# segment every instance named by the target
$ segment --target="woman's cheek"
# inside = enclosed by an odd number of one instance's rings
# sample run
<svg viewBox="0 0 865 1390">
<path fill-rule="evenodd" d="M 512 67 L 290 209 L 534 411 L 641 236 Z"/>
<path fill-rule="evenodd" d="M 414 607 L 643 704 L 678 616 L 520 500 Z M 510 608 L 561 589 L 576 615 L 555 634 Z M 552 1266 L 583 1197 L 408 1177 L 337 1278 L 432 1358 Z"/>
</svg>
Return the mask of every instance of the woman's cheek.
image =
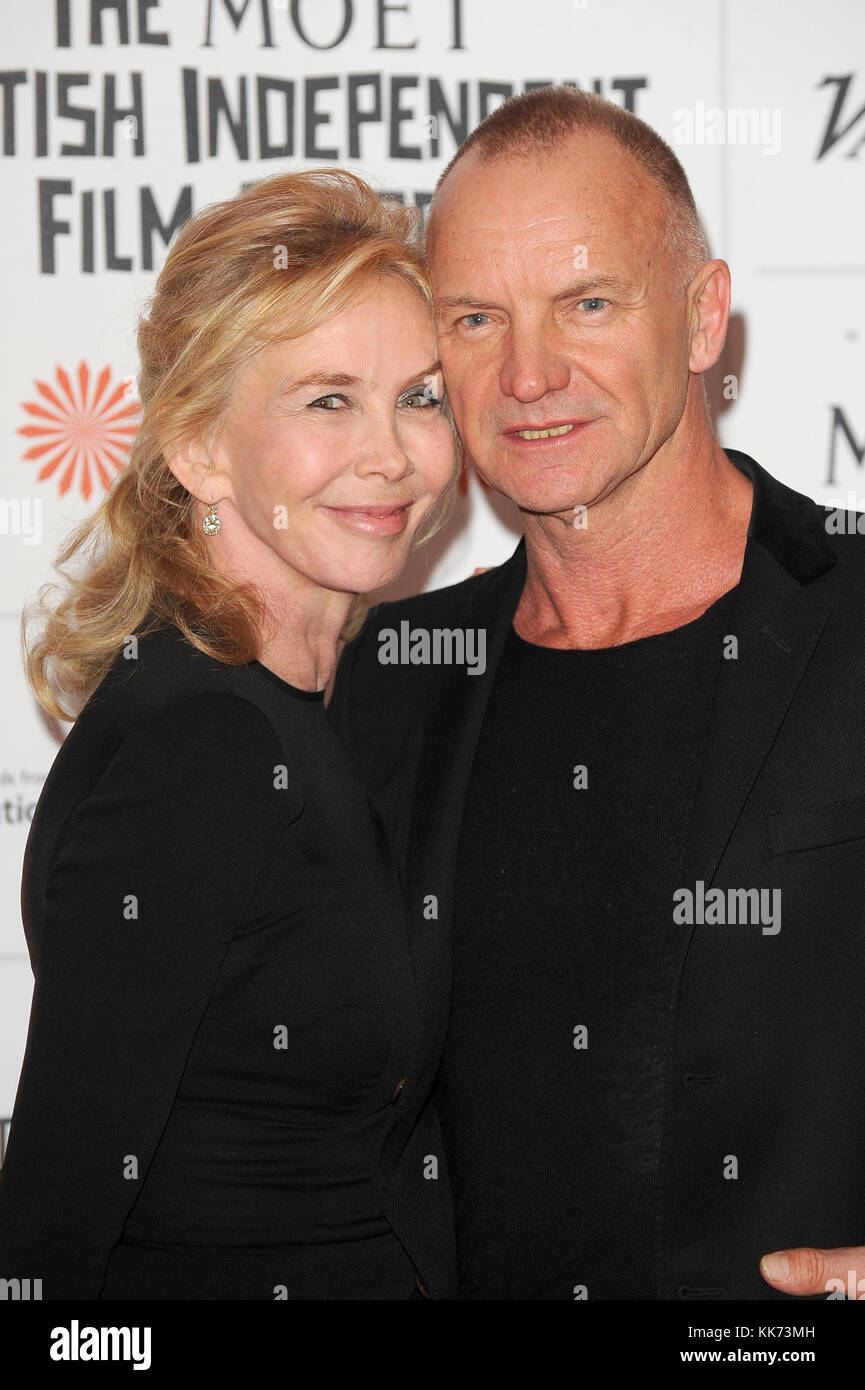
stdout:
<svg viewBox="0 0 865 1390">
<path fill-rule="evenodd" d="M 422 471 L 424 481 L 430 491 L 440 491 L 447 485 L 456 468 L 456 445 L 448 422 L 441 416 L 434 422 L 425 423 L 417 425 L 416 436 L 412 452 Z"/>
<path fill-rule="evenodd" d="M 290 440 L 273 440 L 269 447 L 268 477 L 269 491 L 285 504 L 307 498 L 320 490 L 340 468 L 335 456 L 336 440 L 323 441 L 312 430 L 300 435 L 296 431 Z"/>
</svg>

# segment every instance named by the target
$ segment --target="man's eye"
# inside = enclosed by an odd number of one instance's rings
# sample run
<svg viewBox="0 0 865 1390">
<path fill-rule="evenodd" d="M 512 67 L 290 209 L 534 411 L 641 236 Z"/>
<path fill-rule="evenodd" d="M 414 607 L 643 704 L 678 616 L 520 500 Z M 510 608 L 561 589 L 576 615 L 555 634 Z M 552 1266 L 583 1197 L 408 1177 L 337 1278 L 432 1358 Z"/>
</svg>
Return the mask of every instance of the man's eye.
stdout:
<svg viewBox="0 0 865 1390">
<path fill-rule="evenodd" d="M 410 409 L 422 409 L 441 405 L 441 398 L 428 386 L 417 388 L 401 397 L 401 403 L 410 405 Z"/>
<path fill-rule="evenodd" d="M 345 402 L 346 398 L 342 395 L 332 394 L 318 398 L 309 404 L 312 407 L 317 407 L 326 410 L 332 410 L 339 409 L 335 402 Z"/>
<path fill-rule="evenodd" d="M 592 297 L 579 302 L 579 307 L 589 306 L 587 312 L 595 312 L 609 303 L 604 299 L 596 297 Z"/>
<path fill-rule="evenodd" d="M 461 321 L 469 327 L 475 327 L 482 326 L 477 320 L 488 320 L 488 316 L 480 311 L 478 311 L 463 317 Z"/>
</svg>

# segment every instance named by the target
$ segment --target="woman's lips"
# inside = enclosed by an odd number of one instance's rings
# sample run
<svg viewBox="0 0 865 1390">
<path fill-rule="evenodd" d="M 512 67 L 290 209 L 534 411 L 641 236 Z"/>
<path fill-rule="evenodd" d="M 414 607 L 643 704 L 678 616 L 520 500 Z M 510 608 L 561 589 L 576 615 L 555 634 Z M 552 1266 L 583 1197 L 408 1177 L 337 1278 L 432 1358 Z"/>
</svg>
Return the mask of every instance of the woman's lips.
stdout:
<svg viewBox="0 0 865 1390">
<path fill-rule="evenodd" d="M 341 507 L 322 506 L 322 510 L 326 511 L 348 528 L 360 533 L 376 536 L 391 536 L 399 534 L 406 528 L 411 501 L 407 503 L 385 506 Z"/>
</svg>

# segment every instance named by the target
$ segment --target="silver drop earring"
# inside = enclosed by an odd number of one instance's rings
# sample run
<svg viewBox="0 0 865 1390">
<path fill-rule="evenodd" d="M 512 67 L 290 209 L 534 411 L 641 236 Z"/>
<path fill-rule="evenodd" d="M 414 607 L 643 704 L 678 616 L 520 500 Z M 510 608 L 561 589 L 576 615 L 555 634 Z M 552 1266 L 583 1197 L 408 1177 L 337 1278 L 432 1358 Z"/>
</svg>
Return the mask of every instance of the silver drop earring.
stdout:
<svg viewBox="0 0 865 1390">
<path fill-rule="evenodd" d="M 207 512 L 203 519 L 202 524 L 204 532 L 209 536 L 216 535 L 221 531 L 222 523 L 212 498 L 211 503 Z"/>
</svg>

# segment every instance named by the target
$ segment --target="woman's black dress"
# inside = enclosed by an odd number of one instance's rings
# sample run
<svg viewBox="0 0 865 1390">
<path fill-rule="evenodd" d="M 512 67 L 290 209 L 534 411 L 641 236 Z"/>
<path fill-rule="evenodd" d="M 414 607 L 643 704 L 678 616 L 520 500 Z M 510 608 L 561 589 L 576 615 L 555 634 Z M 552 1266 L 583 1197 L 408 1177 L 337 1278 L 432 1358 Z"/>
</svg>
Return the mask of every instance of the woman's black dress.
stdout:
<svg viewBox="0 0 865 1390">
<path fill-rule="evenodd" d="M 299 691 L 256 662 L 235 668 L 205 656 L 172 627 L 130 643 L 83 710 L 55 761 L 36 810 L 25 857 L 22 905 L 36 982 L 27 1047 L 0 1186 L 0 1277 L 41 1278 L 45 1299 L 405 1299 L 416 1288 L 411 1262 L 381 1212 L 376 1165 L 398 1084 L 409 1070 L 415 1031 L 415 997 L 397 875 L 372 810 L 328 723 L 321 694 Z"/>
</svg>

